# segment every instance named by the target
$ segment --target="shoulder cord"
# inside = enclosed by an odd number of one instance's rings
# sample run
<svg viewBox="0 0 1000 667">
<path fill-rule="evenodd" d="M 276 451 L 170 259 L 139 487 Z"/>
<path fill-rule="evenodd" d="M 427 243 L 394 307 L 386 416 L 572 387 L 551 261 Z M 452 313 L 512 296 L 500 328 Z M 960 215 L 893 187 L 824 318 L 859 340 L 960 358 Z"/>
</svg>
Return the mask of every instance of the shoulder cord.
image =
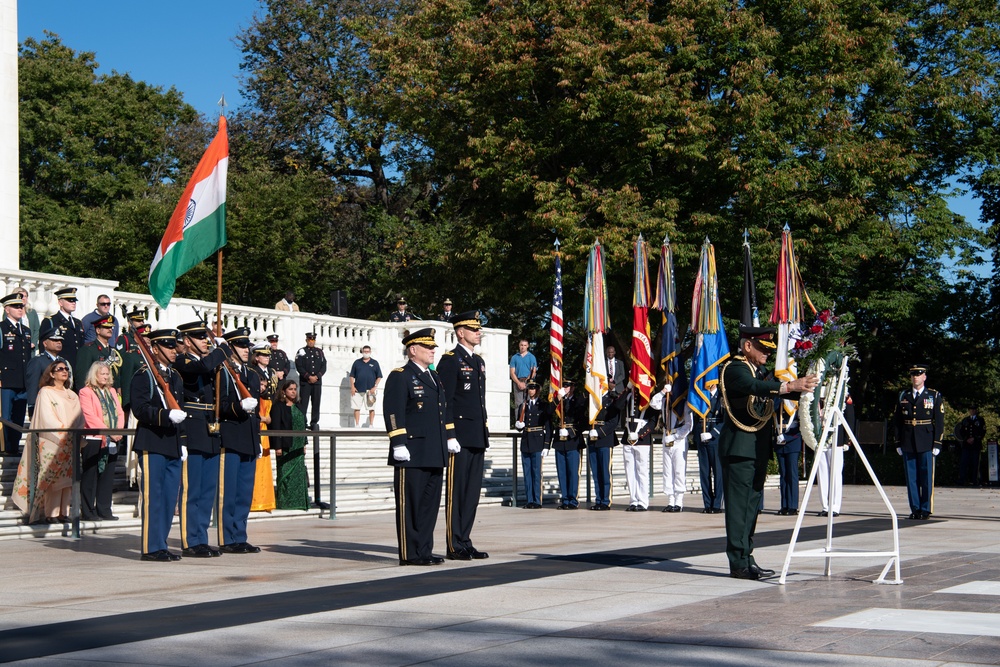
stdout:
<svg viewBox="0 0 1000 667">
<path fill-rule="evenodd" d="M 754 418 L 758 420 L 756 424 L 748 425 L 741 423 L 733 414 L 725 387 L 725 372 L 731 362 L 727 362 L 719 374 L 720 394 L 722 397 L 722 403 L 729 418 L 736 427 L 741 430 L 747 432 L 757 432 L 764 428 L 772 418 L 774 411 L 773 401 L 767 401 L 763 413 L 759 413 L 754 409 L 753 402 L 754 396 L 747 396 L 747 411 Z M 737 356 L 737 359 L 748 365 L 752 371 L 752 366 L 743 358 Z"/>
</svg>

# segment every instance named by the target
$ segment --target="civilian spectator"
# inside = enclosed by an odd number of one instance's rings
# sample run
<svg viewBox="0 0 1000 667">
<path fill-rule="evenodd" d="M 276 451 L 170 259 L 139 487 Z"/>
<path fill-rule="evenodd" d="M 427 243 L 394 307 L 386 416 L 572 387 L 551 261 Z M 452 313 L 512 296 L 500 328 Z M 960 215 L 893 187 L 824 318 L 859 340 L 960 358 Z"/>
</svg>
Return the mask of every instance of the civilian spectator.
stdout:
<svg viewBox="0 0 1000 667">
<path fill-rule="evenodd" d="M 295 292 L 290 290 L 285 293 L 284 298 L 276 303 L 274 307 L 276 310 L 290 312 L 300 312 L 299 306 L 295 301 Z"/>
<path fill-rule="evenodd" d="M 258 414 L 260 421 L 262 456 L 256 460 L 256 470 L 253 494 L 251 504 L 251 511 L 262 511 L 271 512 L 275 507 L 273 459 L 271 455 L 271 445 L 268 436 L 264 435 L 271 421 L 270 414 L 272 399 L 277 389 L 277 378 L 269 369 L 271 348 L 266 342 L 254 345 L 252 370 L 259 376 L 260 396 L 258 407 Z"/>
<path fill-rule="evenodd" d="M 626 372 L 625 366 L 622 360 L 616 358 L 616 348 L 612 345 L 608 345 L 606 349 L 606 357 L 608 369 L 608 374 L 607 379 L 610 390 L 616 394 L 620 394 L 624 392 L 625 383 L 628 378 Z"/>
<path fill-rule="evenodd" d="M 527 339 L 523 338 L 518 340 L 518 352 L 511 357 L 509 365 L 509 373 L 512 383 L 514 402 L 515 415 L 520 412 L 520 406 L 525 402 L 526 386 L 529 380 L 533 380 L 537 371 L 538 364 L 533 354 L 528 351 L 529 343 Z"/>
<path fill-rule="evenodd" d="M 107 295 L 103 294 L 97 297 L 96 309 L 92 312 L 84 316 L 81 321 L 84 333 L 84 344 L 94 341 L 96 337 L 96 332 L 94 327 L 94 323 L 99 320 L 104 320 L 110 317 L 113 326 L 113 330 L 110 339 L 112 342 L 117 341 L 119 334 L 119 322 L 115 316 L 111 313 L 111 307 L 112 303 L 111 298 Z M 81 369 L 81 374 L 85 373 L 87 369 Z"/>
<path fill-rule="evenodd" d="M 0 336 L 2 340 L 0 347 L 0 397 L 2 401 L 2 417 L 15 424 L 23 425 L 27 406 L 27 382 L 26 373 L 32 350 L 31 331 L 20 322 L 25 308 L 20 294 L 15 292 L 0 300 L 3 306 L 4 314 L 3 320 L 0 324 Z M 21 436 L 21 432 L 11 427 L 3 426 L 4 455 L 18 456 Z"/>
<path fill-rule="evenodd" d="M 277 478 L 276 505 L 278 509 L 286 509 L 309 510 L 308 489 L 308 477 L 305 462 L 306 436 L 271 437 L 271 446 L 277 460 Z M 298 395 L 298 386 L 293 380 L 285 380 L 279 386 L 276 398 L 272 404 L 270 413 L 272 430 L 282 430 L 305 431 L 305 417 L 297 405 Z"/>
<path fill-rule="evenodd" d="M 70 372 L 69 365 L 64 361 L 52 362 L 43 373 L 34 416 L 31 423 L 33 429 L 54 429 L 39 433 L 37 439 L 31 439 L 18 468 L 11 501 L 27 516 L 27 523 L 56 523 L 69 521 L 72 485 L 72 454 L 73 440 L 71 435 L 58 429 L 83 428 L 84 420 L 79 399 L 69 383 Z M 35 481 L 29 478 L 29 461 L 34 463 L 36 474 Z M 29 496 L 34 501 L 28 506 Z"/>
<path fill-rule="evenodd" d="M 83 344 L 84 334 L 82 322 L 73 315 L 77 307 L 77 289 L 69 287 L 55 291 L 59 306 L 59 311 L 46 319 L 54 325 L 63 328 L 63 345 L 62 356 L 70 363 L 70 368 L 76 371 L 77 355 Z M 86 375 L 86 368 L 81 372 Z"/>
<path fill-rule="evenodd" d="M 81 517 L 85 520 L 118 520 L 112 513 L 112 497 L 118 444 L 121 440 L 121 435 L 106 436 L 86 436 L 83 441 L 81 487 Z M 111 366 L 103 362 L 94 362 L 87 373 L 85 384 L 79 392 L 79 396 L 86 427 L 98 429 L 106 428 L 121 429 L 125 427 L 125 415 L 119 396 L 113 385 Z"/>
<path fill-rule="evenodd" d="M 362 357 L 355 360 L 349 374 L 352 410 L 354 415 L 355 427 L 360 427 L 360 415 L 362 408 L 366 408 L 368 412 L 368 421 L 365 426 L 370 428 L 374 426 L 373 422 L 375 413 L 376 393 L 377 387 L 383 376 L 378 362 L 371 358 L 371 348 L 368 344 L 362 347 Z"/>
</svg>

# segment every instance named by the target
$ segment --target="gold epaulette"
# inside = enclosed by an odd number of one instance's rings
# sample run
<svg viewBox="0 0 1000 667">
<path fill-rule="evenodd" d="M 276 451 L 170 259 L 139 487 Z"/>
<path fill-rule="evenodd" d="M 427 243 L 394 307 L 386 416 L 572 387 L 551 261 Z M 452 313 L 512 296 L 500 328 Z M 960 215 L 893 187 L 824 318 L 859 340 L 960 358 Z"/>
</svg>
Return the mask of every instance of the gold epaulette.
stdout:
<svg viewBox="0 0 1000 667">
<path fill-rule="evenodd" d="M 441 356 L 447 356 L 454 355 L 454 351 L 447 351 Z"/>
<path fill-rule="evenodd" d="M 395 368 L 390 372 L 402 372 L 404 369 L 404 367 L 397 367 L 399 368 Z"/>
</svg>

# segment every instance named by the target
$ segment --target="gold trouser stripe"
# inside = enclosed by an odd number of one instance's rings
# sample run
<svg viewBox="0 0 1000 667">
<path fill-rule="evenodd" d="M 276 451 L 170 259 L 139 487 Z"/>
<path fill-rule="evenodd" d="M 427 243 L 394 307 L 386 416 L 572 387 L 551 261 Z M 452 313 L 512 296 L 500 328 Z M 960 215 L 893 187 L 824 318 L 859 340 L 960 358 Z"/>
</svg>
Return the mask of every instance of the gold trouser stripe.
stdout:
<svg viewBox="0 0 1000 667">
<path fill-rule="evenodd" d="M 190 546 L 187 541 L 187 533 L 186 529 L 187 525 L 188 499 L 188 463 L 185 459 L 182 463 L 182 476 L 180 514 L 180 528 L 182 548 L 186 549 Z"/>
<path fill-rule="evenodd" d="M 225 545 L 224 532 L 223 503 L 225 488 L 224 482 L 225 466 L 225 452 L 223 449 L 219 455 L 219 474 L 217 498 L 217 509 L 216 511 L 217 521 L 218 543 L 220 547 Z"/>
<path fill-rule="evenodd" d="M 142 524 L 142 554 L 150 553 L 149 544 L 149 526 L 150 516 L 149 509 L 150 489 L 149 487 L 150 481 L 148 452 L 142 452 L 143 472 Z"/>
<path fill-rule="evenodd" d="M 406 533 L 405 480 L 405 468 L 401 467 L 397 467 L 396 472 L 398 480 L 397 489 L 397 510 L 399 557 L 400 560 L 407 560 Z"/>
<path fill-rule="evenodd" d="M 453 501 L 455 466 L 455 454 L 449 454 L 448 467 L 448 476 L 446 492 L 446 535 L 447 549 L 450 553 L 456 551 L 453 541 L 452 516 L 453 514 Z"/>
</svg>

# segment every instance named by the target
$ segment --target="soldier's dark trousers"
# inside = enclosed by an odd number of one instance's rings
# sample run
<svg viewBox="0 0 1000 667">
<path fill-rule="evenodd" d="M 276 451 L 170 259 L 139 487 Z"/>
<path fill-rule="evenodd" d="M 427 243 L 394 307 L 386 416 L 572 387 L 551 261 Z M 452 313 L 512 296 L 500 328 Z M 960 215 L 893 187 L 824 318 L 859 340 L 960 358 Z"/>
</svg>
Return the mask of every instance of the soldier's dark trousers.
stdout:
<svg viewBox="0 0 1000 667">
<path fill-rule="evenodd" d="M 191 451 L 184 463 L 180 508 L 182 544 L 185 549 L 208 544 L 208 529 L 218 490 L 220 455 Z"/>
<path fill-rule="evenodd" d="M 320 408 L 322 389 L 322 380 L 318 380 L 314 385 L 303 381 L 299 386 L 299 402 L 298 407 L 305 417 L 308 415 L 307 409 L 311 402 L 312 411 L 309 420 L 309 425 L 318 424 L 320 417 Z"/>
<path fill-rule="evenodd" d="M 471 531 L 474 524 L 481 492 L 484 467 L 484 449 L 471 449 L 463 447 L 460 452 L 449 456 L 446 499 L 447 543 L 448 553 L 454 553 L 472 548 Z"/>
<path fill-rule="evenodd" d="M 698 449 L 699 470 L 704 507 L 708 509 L 721 509 L 724 495 L 722 480 L 722 463 L 718 451 L 718 444 L 714 442 L 710 444 L 700 443 Z"/>
<path fill-rule="evenodd" d="M 443 468 L 395 467 L 394 472 L 394 489 L 396 509 L 396 526 L 399 557 L 400 561 L 431 558 L 433 546 L 433 535 L 440 504 L 443 474 Z"/>
<path fill-rule="evenodd" d="M 219 509 L 218 518 L 219 546 L 239 544 L 247 542 L 247 522 L 252 500 L 256 469 L 256 457 L 238 453 L 223 448 L 220 461 L 218 500 Z"/>
<path fill-rule="evenodd" d="M 754 534 L 766 476 L 767 458 L 758 459 L 733 456 L 723 457 L 723 484 L 725 500 L 726 551 L 731 570 L 748 568 L 754 561 L 752 554 Z"/>
<path fill-rule="evenodd" d="M 934 459 L 932 452 L 911 453 L 903 452 L 909 503 L 912 513 L 930 513 L 932 505 L 933 475 Z"/>
<path fill-rule="evenodd" d="M 180 458 L 172 458 L 149 452 L 141 452 L 140 460 L 142 469 L 141 491 L 142 523 L 142 554 L 148 554 L 167 549 L 167 539 L 171 527 L 176 506 L 182 465 Z"/>
<path fill-rule="evenodd" d="M 27 406 L 27 391 L 22 388 L 13 388 L 3 387 L 0 391 L 0 400 L 3 404 L 0 408 L 0 413 L 4 419 L 19 425 L 23 424 Z M 19 448 L 21 433 L 15 429 L 3 426 L 3 438 L 4 454 L 12 456 L 19 455 Z"/>
</svg>

